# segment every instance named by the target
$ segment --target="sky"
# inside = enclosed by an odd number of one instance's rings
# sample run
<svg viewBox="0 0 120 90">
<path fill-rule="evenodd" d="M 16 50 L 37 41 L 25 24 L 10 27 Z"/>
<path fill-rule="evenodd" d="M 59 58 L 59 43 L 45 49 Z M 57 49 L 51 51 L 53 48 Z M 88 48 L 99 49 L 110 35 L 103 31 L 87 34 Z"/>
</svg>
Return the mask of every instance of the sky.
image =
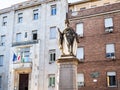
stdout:
<svg viewBox="0 0 120 90">
<path fill-rule="evenodd" d="M 0 9 L 6 8 L 9 7 L 14 4 L 26 1 L 28 0 L 0 0 Z M 70 2 L 78 1 L 80 0 L 67 0 Z"/>
</svg>

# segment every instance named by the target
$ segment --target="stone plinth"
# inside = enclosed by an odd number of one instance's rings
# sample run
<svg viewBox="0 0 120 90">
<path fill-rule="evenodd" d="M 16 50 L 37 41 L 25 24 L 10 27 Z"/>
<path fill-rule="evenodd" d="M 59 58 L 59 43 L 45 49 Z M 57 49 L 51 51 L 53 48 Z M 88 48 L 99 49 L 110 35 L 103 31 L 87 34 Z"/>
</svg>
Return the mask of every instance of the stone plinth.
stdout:
<svg viewBox="0 0 120 90">
<path fill-rule="evenodd" d="M 58 90 L 78 90 L 77 85 L 76 76 L 77 78 L 77 71 L 78 59 L 74 57 L 71 56 L 67 57 L 69 56 L 65 57 L 61 57 L 61 58 L 57 60 L 58 68 L 59 82 L 58 86 Z"/>
</svg>

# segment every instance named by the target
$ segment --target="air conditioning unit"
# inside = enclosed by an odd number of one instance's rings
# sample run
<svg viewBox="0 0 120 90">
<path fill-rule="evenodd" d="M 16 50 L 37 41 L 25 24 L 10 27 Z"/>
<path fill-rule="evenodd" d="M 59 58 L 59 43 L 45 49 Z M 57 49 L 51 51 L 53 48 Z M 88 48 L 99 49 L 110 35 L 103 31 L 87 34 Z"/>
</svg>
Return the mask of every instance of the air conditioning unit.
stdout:
<svg viewBox="0 0 120 90">
<path fill-rule="evenodd" d="M 84 86 L 84 82 L 78 82 L 78 86 L 80 87 Z"/>
</svg>

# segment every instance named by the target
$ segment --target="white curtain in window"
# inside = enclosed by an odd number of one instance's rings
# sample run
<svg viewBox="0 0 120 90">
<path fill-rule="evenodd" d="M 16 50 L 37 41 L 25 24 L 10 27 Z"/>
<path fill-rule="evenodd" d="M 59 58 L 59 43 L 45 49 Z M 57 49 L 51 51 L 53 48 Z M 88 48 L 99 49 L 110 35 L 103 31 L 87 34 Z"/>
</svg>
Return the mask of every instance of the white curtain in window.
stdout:
<svg viewBox="0 0 120 90">
<path fill-rule="evenodd" d="M 77 82 L 84 82 L 84 74 L 83 73 L 79 73 L 78 75 L 77 73 Z"/>
<path fill-rule="evenodd" d="M 80 24 L 76 24 L 76 33 L 79 35 L 83 34 L 83 23 L 78 23 Z"/>
<path fill-rule="evenodd" d="M 82 48 L 77 48 L 77 58 L 79 59 L 83 59 L 84 57 L 84 49 Z"/>
<path fill-rule="evenodd" d="M 112 18 L 106 18 L 105 21 L 105 27 L 112 27 L 113 26 L 113 22 Z"/>
<path fill-rule="evenodd" d="M 106 53 L 111 53 L 115 52 L 114 45 L 115 44 L 107 44 L 106 47 Z"/>
</svg>

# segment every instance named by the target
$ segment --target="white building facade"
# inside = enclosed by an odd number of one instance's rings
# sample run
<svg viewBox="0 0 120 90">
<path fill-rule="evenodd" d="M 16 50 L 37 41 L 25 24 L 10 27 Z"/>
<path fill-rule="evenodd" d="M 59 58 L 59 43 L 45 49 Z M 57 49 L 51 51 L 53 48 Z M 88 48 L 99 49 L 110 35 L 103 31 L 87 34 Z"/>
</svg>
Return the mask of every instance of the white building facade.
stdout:
<svg viewBox="0 0 120 90">
<path fill-rule="evenodd" d="M 0 34 L 1 38 L 0 45 L 0 90 L 57 90 L 58 83 L 57 78 L 57 66 L 56 62 L 55 62 L 60 55 L 59 48 L 58 50 L 57 36 L 58 38 L 57 32 L 57 28 L 60 28 L 62 31 L 65 27 L 65 26 L 64 22 L 66 18 L 66 12 L 69 10 L 67 9 L 68 5 L 67 0 L 31 0 L 21 3 L 17 4 L 5 9 L 1 10 L 0 11 Z"/>
</svg>

